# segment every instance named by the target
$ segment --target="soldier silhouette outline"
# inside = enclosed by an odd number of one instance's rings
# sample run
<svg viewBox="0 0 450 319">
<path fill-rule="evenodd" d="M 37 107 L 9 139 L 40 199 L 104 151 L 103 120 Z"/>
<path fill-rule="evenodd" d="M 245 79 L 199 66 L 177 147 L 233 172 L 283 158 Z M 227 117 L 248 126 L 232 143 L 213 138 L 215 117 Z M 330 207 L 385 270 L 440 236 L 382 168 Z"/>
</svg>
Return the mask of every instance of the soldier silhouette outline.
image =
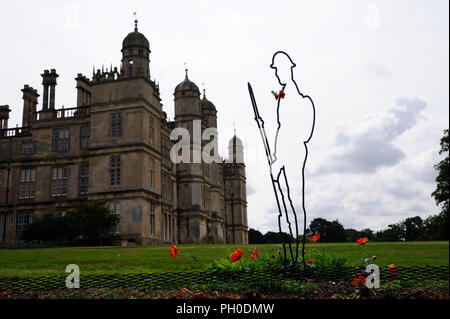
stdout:
<svg viewBox="0 0 450 319">
<path fill-rule="evenodd" d="M 294 78 L 293 68 L 297 66 L 285 51 L 278 51 L 273 55 L 270 67 L 275 70 L 275 75 L 281 87 L 279 91 L 273 93 L 276 99 L 276 116 L 275 133 L 270 142 L 265 129 L 265 123 L 260 114 L 254 95 L 252 87 L 248 82 L 248 87 L 258 127 L 264 146 L 270 171 L 270 175 L 278 210 L 278 221 L 279 231 L 282 232 L 282 217 L 284 213 L 289 233 L 295 240 L 295 251 L 293 251 L 291 239 L 288 243 L 288 248 L 291 259 L 291 266 L 297 263 L 299 250 L 298 221 L 294 203 L 299 195 L 303 214 L 303 222 L 302 259 L 305 269 L 306 265 L 304 254 L 306 227 L 305 186 L 304 174 L 308 155 L 308 144 L 312 137 L 315 126 L 315 107 L 312 98 L 301 92 Z M 287 264 L 286 243 L 283 243 L 285 267 Z M 300 185 L 290 185 L 288 181 L 288 175 L 291 181 L 301 181 Z M 306 107 L 302 105 L 304 101 L 308 102 Z M 286 144 L 287 140 L 291 143 Z"/>
</svg>

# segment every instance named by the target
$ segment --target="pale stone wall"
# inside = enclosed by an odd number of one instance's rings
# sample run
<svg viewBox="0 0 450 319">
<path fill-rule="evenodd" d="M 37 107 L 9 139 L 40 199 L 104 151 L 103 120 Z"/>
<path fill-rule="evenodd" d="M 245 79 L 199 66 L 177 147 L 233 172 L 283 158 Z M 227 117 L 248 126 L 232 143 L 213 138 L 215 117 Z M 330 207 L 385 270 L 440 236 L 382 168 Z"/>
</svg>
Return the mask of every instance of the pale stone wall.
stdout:
<svg viewBox="0 0 450 319">
<path fill-rule="evenodd" d="M 53 214 L 58 211 L 70 211 L 85 200 L 101 200 L 120 203 L 121 224 L 116 244 L 193 243 L 231 243 L 231 237 L 237 243 L 247 243 L 247 221 L 245 183 L 245 166 L 219 163 L 174 164 L 170 161 L 169 152 L 173 142 L 168 138 L 173 127 L 186 127 L 193 136 L 193 120 L 202 120 L 201 129 L 217 126 L 216 110 L 206 108 L 203 113 L 200 100 L 200 93 L 195 85 L 189 84 L 194 90 L 182 90 L 175 92 L 175 122 L 168 122 L 162 108 L 158 86 L 146 75 L 148 58 L 146 50 L 143 57 L 132 57 L 144 72 L 137 76 L 135 71 L 131 77 L 115 72 L 95 73 L 91 80 L 80 74 L 76 77 L 77 97 L 75 114 L 66 116 L 66 110 L 55 108 L 45 112 L 35 111 L 37 100 L 37 91 L 28 86 L 24 86 L 24 123 L 30 123 L 31 128 L 8 138 L 5 130 L 0 133 L 0 244 L 4 241 L 13 242 L 16 238 L 16 225 L 17 213 L 32 213 L 34 220 L 48 213 Z M 26 168 L 36 169 L 35 196 L 31 199 L 19 199 L 20 171 Z M 51 197 L 52 167 L 68 167 L 67 195 L 59 197 Z M 69 128 L 70 144 L 68 150 L 55 152 L 52 147 L 53 129 Z M 110 185 L 110 156 L 119 156 L 121 160 L 120 185 Z M 89 194 L 80 194 L 80 166 L 89 166 Z M 111 136 L 111 116 L 118 113 L 122 115 L 122 136 Z M 83 127 L 90 127 L 89 149 L 81 149 L 81 131 Z M 33 154 L 22 154 L 21 143 L 37 143 L 37 152 Z M 150 202 L 155 206 L 155 234 L 150 234 Z M 150 158 L 154 164 L 154 185 L 150 186 Z M 6 180 L 8 165 L 11 169 L 8 186 Z M 6 191 L 8 187 L 9 193 L 7 207 L 1 204 L 6 203 Z M 165 186 L 163 190 L 163 176 L 166 176 Z M 8 156 L 11 142 L 11 158 Z M 7 231 L 3 231 L 5 220 Z M 56 102 L 50 97 L 51 103 Z"/>
</svg>

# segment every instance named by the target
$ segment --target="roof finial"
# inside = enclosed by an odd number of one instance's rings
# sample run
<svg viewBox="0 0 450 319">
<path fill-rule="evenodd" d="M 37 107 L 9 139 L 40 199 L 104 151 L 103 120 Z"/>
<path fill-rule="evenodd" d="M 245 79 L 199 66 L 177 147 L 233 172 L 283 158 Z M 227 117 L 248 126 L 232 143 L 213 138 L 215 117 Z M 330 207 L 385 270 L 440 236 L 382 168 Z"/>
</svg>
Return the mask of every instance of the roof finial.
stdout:
<svg viewBox="0 0 450 319">
<path fill-rule="evenodd" d="M 137 24 L 138 26 L 138 21 L 136 15 L 137 14 L 136 11 L 136 9 L 133 13 L 133 15 L 135 18 L 134 23 L 135 21 L 135 27 L 134 31 L 138 32 L 136 31 L 138 31 L 138 27 Z"/>
<path fill-rule="evenodd" d="M 186 60 L 184 63 L 186 76 L 186 80 L 188 78 L 188 74 L 187 63 Z"/>
<path fill-rule="evenodd" d="M 206 83 L 202 82 L 203 90 L 203 98 L 206 98 L 206 95 L 205 90 L 206 92 L 205 88 L 205 84 Z"/>
<path fill-rule="evenodd" d="M 233 122 L 234 134 L 235 138 L 236 136 L 236 127 L 235 122 Z"/>
</svg>

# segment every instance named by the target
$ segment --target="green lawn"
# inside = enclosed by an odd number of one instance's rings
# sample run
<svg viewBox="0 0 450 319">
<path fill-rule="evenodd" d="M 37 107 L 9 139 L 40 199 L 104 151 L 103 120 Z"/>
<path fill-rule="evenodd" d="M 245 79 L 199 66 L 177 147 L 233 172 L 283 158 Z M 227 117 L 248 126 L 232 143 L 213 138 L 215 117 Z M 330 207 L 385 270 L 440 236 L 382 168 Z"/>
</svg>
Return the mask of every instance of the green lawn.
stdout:
<svg viewBox="0 0 450 319">
<path fill-rule="evenodd" d="M 255 245 L 179 245 L 179 256 L 174 259 L 169 256 L 169 245 L 157 245 L 155 246 L 118 247 L 86 248 L 55 248 L 33 249 L 0 249 L 0 277 L 11 276 L 37 276 L 57 274 L 65 274 L 65 267 L 69 264 L 77 264 L 80 268 L 81 274 L 141 273 L 204 270 L 207 265 L 217 258 L 228 256 L 228 251 L 232 249 L 241 248 L 245 251 L 244 258 L 248 258 Z M 377 256 L 376 263 L 380 266 L 385 266 L 393 263 L 397 265 L 406 266 L 416 265 L 420 266 L 427 265 L 437 266 L 442 265 L 449 266 L 449 241 L 441 242 L 413 242 L 405 243 L 395 242 L 369 243 L 364 246 L 359 246 L 355 243 L 326 243 L 306 244 L 307 258 L 314 259 L 314 252 L 323 251 L 328 254 L 344 255 L 350 263 L 358 264 L 361 257 Z M 277 245 L 259 245 L 259 251 L 263 254 L 271 254 L 277 249 Z M 193 253 L 198 262 L 191 258 Z"/>
</svg>

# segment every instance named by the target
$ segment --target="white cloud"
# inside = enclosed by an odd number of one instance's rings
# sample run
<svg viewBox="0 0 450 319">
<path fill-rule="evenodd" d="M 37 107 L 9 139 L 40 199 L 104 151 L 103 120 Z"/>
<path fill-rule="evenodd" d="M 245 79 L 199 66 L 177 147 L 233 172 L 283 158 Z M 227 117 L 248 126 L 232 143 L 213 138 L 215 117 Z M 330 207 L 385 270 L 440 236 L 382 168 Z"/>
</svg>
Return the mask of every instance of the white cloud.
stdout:
<svg viewBox="0 0 450 319">
<path fill-rule="evenodd" d="M 337 131 L 336 138 L 334 142 L 335 148 L 330 151 L 331 155 L 322 166 L 317 169 L 317 174 L 339 173 L 346 172 L 373 173 L 378 168 L 385 166 L 393 166 L 397 164 L 406 157 L 404 152 L 399 148 L 393 144 L 394 140 L 404 132 L 414 126 L 419 118 L 422 117 L 421 113 L 426 107 L 426 103 L 418 98 L 413 99 L 405 97 L 401 97 L 396 100 L 396 105 L 383 112 L 372 114 L 366 117 L 362 122 L 355 125 L 343 126 Z"/>
</svg>

